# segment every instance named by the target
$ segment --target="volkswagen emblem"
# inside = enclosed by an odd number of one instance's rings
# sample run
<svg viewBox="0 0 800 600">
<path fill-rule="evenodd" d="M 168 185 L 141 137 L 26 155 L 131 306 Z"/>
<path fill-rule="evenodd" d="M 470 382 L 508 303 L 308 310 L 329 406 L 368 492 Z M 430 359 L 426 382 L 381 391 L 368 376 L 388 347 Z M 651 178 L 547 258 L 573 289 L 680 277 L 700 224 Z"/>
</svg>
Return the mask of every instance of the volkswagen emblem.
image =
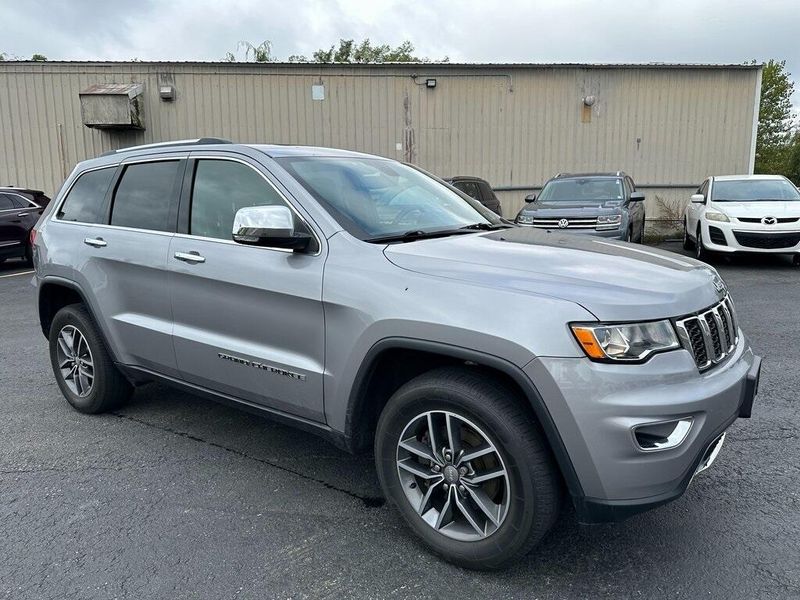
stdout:
<svg viewBox="0 0 800 600">
<path fill-rule="evenodd" d="M 774 217 L 770 216 L 766 216 L 761 219 L 761 223 L 765 225 L 773 225 L 777 223 L 777 219 Z"/>
<path fill-rule="evenodd" d="M 562 228 L 566 228 L 569 226 L 569 222 L 567 219 L 563 218 L 558 221 L 558 227 L 564 229 Z"/>
</svg>

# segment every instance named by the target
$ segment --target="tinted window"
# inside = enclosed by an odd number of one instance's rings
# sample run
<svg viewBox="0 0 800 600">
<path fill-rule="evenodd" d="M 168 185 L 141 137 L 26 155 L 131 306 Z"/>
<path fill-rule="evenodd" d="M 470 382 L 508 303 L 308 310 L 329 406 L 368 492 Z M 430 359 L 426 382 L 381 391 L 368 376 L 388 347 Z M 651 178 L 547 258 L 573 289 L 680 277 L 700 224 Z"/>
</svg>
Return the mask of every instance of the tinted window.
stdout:
<svg viewBox="0 0 800 600">
<path fill-rule="evenodd" d="M 493 191 L 486 182 L 482 181 L 477 183 L 480 189 L 484 199 L 487 200 L 495 199 L 496 197 Z"/>
<path fill-rule="evenodd" d="M 771 200 L 788 201 L 800 201 L 800 193 L 796 187 L 787 180 L 783 179 L 755 179 L 751 180 L 715 180 L 713 188 L 713 201 L 717 202 L 734 201 L 767 201 Z"/>
<path fill-rule="evenodd" d="M 72 187 L 65 201 L 61 206 L 57 216 L 60 220 L 90 223 L 99 223 L 104 222 L 103 207 L 105 195 L 117 167 L 112 167 L 83 173 Z"/>
<path fill-rule="evenodd" d="M 480 201 L 481 199 L 481 194 L 477 183 L 472 181 L 458 181 L 453 184 L 456 188 L 462 191 L 468 195 Z"/>
<path fill-rule="evenodd" d="M 15 208 L 31 208 L 32 206 L 28 200 L 23 197 L 16 194 L 8 194 Z"/>
<path fill-rule="evenodd" d="M 126 167 L 114 197 L 111 218 L 112 225 L 159 231 L 174 231 L 174 224 L 171 218 L 172 210 L 175 200 L 174 187 L 180 161 L 164 161 L 135 164 Z"/>
<path fill-rule="evenodd" d="M 7 210 L 15 208 L 14 204 L 9 196 L 4 194 L 0 194 L 0 210 Z"/>
<path fill-rule="evenodd" d="M 257 172 L 253 168 L 238 162 L 223 160 L 199 160 L 196 167 L 192 197 L 190 225 L 190 233 L 199 236 L 231 240 L 234 215 L 242 207 L 265 205 L 285 205 L 284 201 L 275 189 Z"/>
</svg>

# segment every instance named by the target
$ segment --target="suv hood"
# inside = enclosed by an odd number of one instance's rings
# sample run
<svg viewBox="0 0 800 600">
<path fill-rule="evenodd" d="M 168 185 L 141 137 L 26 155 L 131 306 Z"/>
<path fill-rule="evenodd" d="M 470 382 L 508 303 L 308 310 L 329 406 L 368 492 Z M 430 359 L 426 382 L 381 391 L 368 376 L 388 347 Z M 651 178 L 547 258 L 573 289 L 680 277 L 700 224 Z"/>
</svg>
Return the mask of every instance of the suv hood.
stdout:
<svg viewBox="0 0 800 600">
<path fill-rule="evenodd" d="M 763 201 L 741 202 L 715 202 L 711 201 L 710 206 L 732 217 L 757 217 L 759 218 L 767 216 L 782 217 L 800 217 L 800 201 Z"/>
<path fill-rule="evenodd" d="M 384 251 L 387 258 L 398 267 L 419 273 L 470 282 L 482 286 L 511 289 L 533 294 L 544 295 L 578 303 L 602 321 L 646 320 L 680 316 L 698 311 L 717 302 L 726 291 L 715 270 L 703 263 L 666 251 L 587 236 L 578 236 L 515 226 L 511 229 L 388 245 Z M 532 298 L 531 311 L 536 311 L 536 300 Z M 490 312 L 504 307 L 486 307 Z M 719 281 L 720 293 L 715 286 L 715 280 Z"/>
</svg>

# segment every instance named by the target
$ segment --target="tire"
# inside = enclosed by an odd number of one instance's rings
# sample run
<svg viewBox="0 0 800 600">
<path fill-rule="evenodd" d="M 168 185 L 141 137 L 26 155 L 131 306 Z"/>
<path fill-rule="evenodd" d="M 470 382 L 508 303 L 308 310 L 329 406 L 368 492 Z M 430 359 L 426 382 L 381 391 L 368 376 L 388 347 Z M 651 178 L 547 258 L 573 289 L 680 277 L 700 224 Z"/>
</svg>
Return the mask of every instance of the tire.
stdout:
<svg viewBox="0 0 800 600">
<path fill-rule="evenodd" d="M 641 225 L 639 231 L 638 240 L 637 240 L 639 244 L 643 244 L 644 242 L 645 228 L 645 219 L 643 216 Z"/>
<path fill-rule="evenodd" d="M 26 266 L 33 266 L 33 251 L 31 245 L 26 243 L 25 252 L 23 256 L 23 260 Z"/>
<path fill-rule="evenodd" d="M 792 262 L 793 266 L 798 267 L 800 267 L 800 254 L 795 254 L 793 257 Z"/>
<path fill-rule="evenodd" d="M 80 304 L 74 304 L 65 307 L 58 311 L 52 322 L 49 333 L 49 346 L 51 363 L 57 383 L 66 400 L 79 412 L 93 414 L 109 411 L 123 404 L 131 395 L 133 388 L 115 366 L 93 321 L 85 307 Z M 73 360 L 77 354 L 78 361 Z"/>
<path fill-rule="evenodd" d="M 682 245 L 684 250 L 689 251 L 694 250 L 695 246 L 688 234 L 688 221 L 684 220 L 683 242 Z"/>
<path fill-rule="evenodd" d="M 408 525 L 434 553 L 455 564 L 472 569 L 498 569 L 528 553 L 547 533 L 555 523 L 562 500 L 562 482 L 547 442 L 525 399 L 499 379 L 477 369 L 447 367 L 432 370 L 403 385 L 389 400 L 380 417 L 376 431 L 375 456 L 378 475 L 384 493 L 398 508 Z M 462 450 L 481 447 L 480 437 L 487 441 L 493 450 L 476 459 L 459 463 L 451 455 L 449 463 L 444 449 L 455 436 L 445 436 L 448 423 L 457 425 Z M 400 439 L 418 441 L 417 452 L 431 453 L 429 426 L 430 422 L 440 441 L 446 441 L 436 459 L 447 465 L 435 472 L 439 465 L 399 445 Z M 440 510 L 450 497 L 468 506 L 464 512 L 459 508 L 449 513 L 453 521 L 447 522 L 448 511 Z M 474 494 L 496 501 L 496 510 L 480 512 Z M 498 466 L 504 473 L 476 486 L 472 478 L 488 472 L 497 473 Z M 400 462 L 422 470 L 425 480 L 399 466 Z M 471 526 L 467 518 L 470 506 L 473 518 L 480 526 Z M 441 529 L 436 528 L 435 521 L 443 514 Z M 495 514 L 496 523 L 490 522 L 489 513 Z M 430 496 L 430 505 L 426 508 L 426 496 Z M 418 507 L 428 520 L 419 515 Z M 414 429 L 414 422 L 422 429 Z"/>
<path fill-rule="evenodd" d="M 702 238 L 700 224 L 698 224 L 697 234 L 695 245 L 695 258 L 700 261 L 708 262 L 710 258 L 709 252 L 705 248 Z"/>
</svg>

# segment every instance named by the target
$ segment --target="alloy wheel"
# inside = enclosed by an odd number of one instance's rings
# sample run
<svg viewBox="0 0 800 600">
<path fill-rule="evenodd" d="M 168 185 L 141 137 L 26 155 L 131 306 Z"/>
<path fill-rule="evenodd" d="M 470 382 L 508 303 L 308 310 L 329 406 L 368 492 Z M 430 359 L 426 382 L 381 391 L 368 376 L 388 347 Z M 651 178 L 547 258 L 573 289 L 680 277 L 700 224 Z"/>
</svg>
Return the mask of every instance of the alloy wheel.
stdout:
<svg viewBox="0 0 800 600">
<path fill-rule="evenodd" d="M 94 364 L 92 354 L 84 335 L 73 325 L 66 325 L 60 330 L 57 340 L 57 357 L 59 371 L 64 381 L 71 392 L 80 397 L 86 397 L 91 393 L 94 380 Z"/>
<path fill-rule="evenodd" d="M 446 537 L 461 541 L 477 541 L 488 537 L 499 529 L 507 515 L 510 502 L 509 476 L 502 458 L 497 448 L 480 428 L 468 419 L 449 411 L 434 410 L 420 414 L 410 421 L 403 430 L 397 448 L 397 470 L 405 496 L 411 506 L 428 525 Z"/>
</svg>

